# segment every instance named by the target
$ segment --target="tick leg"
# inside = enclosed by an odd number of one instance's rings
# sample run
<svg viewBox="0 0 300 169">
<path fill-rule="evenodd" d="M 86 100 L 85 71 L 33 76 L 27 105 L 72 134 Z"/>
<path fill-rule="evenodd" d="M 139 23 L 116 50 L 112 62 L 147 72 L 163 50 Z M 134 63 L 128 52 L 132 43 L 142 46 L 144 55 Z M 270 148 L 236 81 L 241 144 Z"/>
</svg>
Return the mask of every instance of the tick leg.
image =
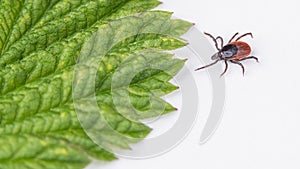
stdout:
<svg viewBox="0 0 300 169">
<path fill-rule="evenodd" d="M 230 39 L 228 43 L 232 42 L 232 40 L 240 33 L 236 32 L 238 33 L 235 33 L 231 39 Z"/>
<path fill-rule="evenodd" d="M 224 60 L 225 64 L 225 68 L 224 72 L 220 75 L 220 77 L 224 75 L 226 72 L 228 68 L 228 65 L 227 60 Z"/>
<path fill-rule="evenodd" d="M 243 65 L 238 61 L 234 60 L 230 60 L 231 63 L 238 64 L 240 66 L 241 66 L 243 75 L 244 77 L 244 74 L 245 70 Z"/>
<path fill-rule="evenodd" d="M 242 38 L 248 35 L 250 35 L 253 39 L 253 37 L 252 33 L 246 33 L 242 35 L 235 40 L 236 41 L 237 41 Z"/>
<path fill-rule="evenodd" d="M 217 38 L 216 36 L 216 40 L 220 39 L 221 43 L 221 48 L 223 48 L 223 44 L 224 42 L 222 37 L 218 36 Z"/>
<path fill-rule="evenodd" d="M 238 60 L 241 61 L 249 59 L 255 59 L 257 63 L 258 62 L 259 62 L 258 58 L 254 56 L 250 56 L 248 57 L 243 58 Z"/>
<path fill-rule="evenodd" d="M 195 71 L 199 71 L 198 70 L 206 68 L 215 64 L 219 61 L 221 60 L 216 60 L 216 61 L 212 63 L 202 67 L 195 69 Z"/>
<path fill-rule="evenodd" d="M 218 51 L 220 51 L 220 47 L 219 49 L 218 44 L 216 38 L 214 38 L 211 34 L 204 32 L 204 34 L 208 36 L 214 41 L 215 45 L 215 47 L 216 47 Z"/>
</svg>

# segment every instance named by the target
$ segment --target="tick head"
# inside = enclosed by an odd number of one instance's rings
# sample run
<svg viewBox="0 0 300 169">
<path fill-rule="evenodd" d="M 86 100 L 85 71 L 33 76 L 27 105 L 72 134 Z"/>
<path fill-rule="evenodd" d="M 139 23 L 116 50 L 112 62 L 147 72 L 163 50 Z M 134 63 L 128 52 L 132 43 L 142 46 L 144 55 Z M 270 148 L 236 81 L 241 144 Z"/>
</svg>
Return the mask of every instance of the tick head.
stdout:
<svg viewBox="0 0 300 169">
<path fill-rule="evenodd" d="M 216 60 L 220 58 L 221 57 L 221 53 L 219 52 L 218 52 L 213 55 L 211 57 L 212 60 Z"/>
</svg>

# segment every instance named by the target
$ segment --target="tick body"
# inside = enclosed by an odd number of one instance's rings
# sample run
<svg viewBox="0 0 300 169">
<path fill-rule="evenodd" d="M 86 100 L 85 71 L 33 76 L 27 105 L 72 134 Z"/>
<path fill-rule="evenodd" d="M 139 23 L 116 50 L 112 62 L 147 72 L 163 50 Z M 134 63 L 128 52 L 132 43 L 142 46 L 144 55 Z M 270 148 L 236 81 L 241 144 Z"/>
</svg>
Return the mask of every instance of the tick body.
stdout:
<svg viewBox="0 0 300 169">
<path fill-rule="evenodd" d="M 250 56 L 251 52 L 251 48 L 246 42 L 240 41 L 239 40 L 245 36 L 249 36 L 253 37 L 251 33 L 246 33 L 242 35 L 237 38 L 235 37 L 239 34 L 238 33 L 234 34 L 234 35 L 224 47 L 223 44 L 223 38 L 219 36 L 215 38 L 211 34 L 207 33 L 204 34 L 208 36 L 214 41 L 216 49 L 219 51 L 211 57 L 212 60 L 216 60 L 214 62 L 205 66 L 196 69 L 195 71 L 197 71 L 211 66 L 219 62 L 220 61 L 224 61 L 225 65 L 225 69 L 221 76 L 225 74 L 228 68 L 228 62 L 239 65 L 242 69 L 243 76 L 245 71 L 243 64 L 239 62 L 249 59 L 255 59 L 258 63 L 258 58 L 254 56 Z M 219 49 L 218 39 L 219 39 L 221 43 L 220 45 L 221 47 Z"/>
</svg>

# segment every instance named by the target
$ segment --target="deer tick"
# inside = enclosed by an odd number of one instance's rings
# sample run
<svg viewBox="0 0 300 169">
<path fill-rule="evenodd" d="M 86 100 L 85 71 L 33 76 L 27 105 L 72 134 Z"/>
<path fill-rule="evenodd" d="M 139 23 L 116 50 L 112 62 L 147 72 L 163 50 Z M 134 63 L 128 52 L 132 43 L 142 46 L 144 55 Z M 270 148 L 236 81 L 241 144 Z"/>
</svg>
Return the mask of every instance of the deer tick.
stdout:
<svg viewBox="0 0 300 169">
<path fill-rule="evenodd" d="M 246 42 L 240 41 L 239 40 L 244 37 L 248 35 L 252 37 L 253 39 L 252 33 L 246 33 L 242 35 L 237 38 L 235 37 L 239 34 L 237 33 L 236 32 L 233 36 L 225 46 L 223 46 L 223 38 L 219 36 L 215 38 L 215 37 L 208 33 L 203 33 L 208 36 L 213 40 L 218 51 L 218 52 L 213 55 L 212 55 L 211 59 L 216 61 L 212 63 L 196 69 L 195 71 L 209 67 L 215 64 L 220 61 L 224 61 L 225 65 L 225 69 L 223 73 L 219 76 L 223 76 L 226 72 L 228 68 L 228 62 L 239 65 L 242 69 L 242 72 L 244 76 L 245 69 L 242 63 L 240 63 L 241 61 L 249 59 L 255 59 L 258 63 L 258 58 L 254 56 L 249 56 L 251 52 L 251 48 Z M 219 39 L 221 43 L 221 48 L 219 48 L 218 42 L 217 40 Z"/>
</svg>

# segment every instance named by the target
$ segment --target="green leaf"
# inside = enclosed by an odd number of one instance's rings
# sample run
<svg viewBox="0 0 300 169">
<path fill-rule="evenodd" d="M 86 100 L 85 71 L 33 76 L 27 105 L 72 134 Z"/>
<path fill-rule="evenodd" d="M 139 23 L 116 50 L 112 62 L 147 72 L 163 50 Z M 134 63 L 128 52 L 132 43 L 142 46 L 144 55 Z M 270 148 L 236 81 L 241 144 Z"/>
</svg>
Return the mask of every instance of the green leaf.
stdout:
<svg viewBox="0 0 300 169">
<path fill-rule="evenodd" d="M 173 58 L 173 55 L 165 52 L 185 46 L 186 42 L 180 38 L 193 24 L 184 21 L 171 19 L 172 13 L 163 11 L 148 11 L 161 3 L 155 0 L 13 0 L 1 0 L 0 6 L 0 168 L 11 169 L 67 168 L 73 169 L 82 168 L 90 162 L 90 157 L 101 160 L 110 161 L 116 159 L 112 150 L 116 147 L 130 150 L 130 144 L 135 143 L 146 137 L 153 130 L 139 120 L 149 118 L 172 112 L 177 109 L 165 101 L 161 97 L 178 89 L 168 81 L 181 69 L 185 61 Z M 93 96 L 94 102 L 88 100 Z"/>
<path fill-rule="evenodd" d="M 20 168 L 24 169 L 41 168 L 46 168 L 53 169 L 57 168 L 72 169 L 79 169 L 83 167 L 89 163 L 89 158 L 76 147 L 69 146 L 67 142 L 57 139 L 50 137 L 42 137 L 34 135 L 29 135 L 25 134 L 23 135 L 1 135 L 0 143 L 1 147 L 0 159 L 0 168 L 11 169 Z"/>
</svg>

